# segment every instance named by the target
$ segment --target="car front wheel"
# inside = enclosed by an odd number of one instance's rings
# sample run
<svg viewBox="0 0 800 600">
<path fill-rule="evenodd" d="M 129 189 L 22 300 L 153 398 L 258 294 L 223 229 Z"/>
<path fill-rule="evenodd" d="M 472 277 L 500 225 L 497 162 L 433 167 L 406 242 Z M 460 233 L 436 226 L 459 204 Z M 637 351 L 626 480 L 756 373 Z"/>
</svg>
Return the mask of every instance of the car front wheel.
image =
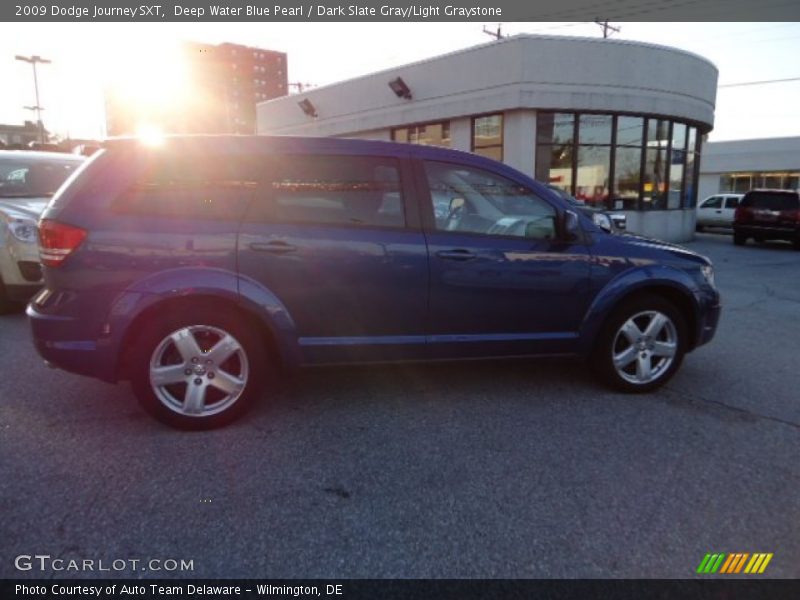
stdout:
<svg viewBox="0 0 800 600">
<path fill-rule="evenodd" d="M 742 234 L 734 232 L 733 237 L 733 243 L 736 245 L 741 246 L 746 244 L 747 238 L 748 237 L 743 234 Z"/>
<path fill-rule="evenodd" d="M 210 429 L 224 425 L 241 416 L 261 393 L 266 363 L 265 352 L 257 336 L 234 315 L 212 310 L 189 310 L 182 314 L 159 320 L 140 337 L 134 348 L 131 378 L 134 391 L 140 403 L 146 411 L 168 425 L 182 429 Z"/>
<path fill-rule="evenodd" d="M 626 392 L 648 392 L 665 384 L 679 368 L 686 350 L 687 331 L 684 317 L 671 303 L 657 296 L 647 294 L 626 302 L 614 312 L 599 336 L 593 358 L 595 368 L 602 379 L 612 386 Z"/>
</svg>

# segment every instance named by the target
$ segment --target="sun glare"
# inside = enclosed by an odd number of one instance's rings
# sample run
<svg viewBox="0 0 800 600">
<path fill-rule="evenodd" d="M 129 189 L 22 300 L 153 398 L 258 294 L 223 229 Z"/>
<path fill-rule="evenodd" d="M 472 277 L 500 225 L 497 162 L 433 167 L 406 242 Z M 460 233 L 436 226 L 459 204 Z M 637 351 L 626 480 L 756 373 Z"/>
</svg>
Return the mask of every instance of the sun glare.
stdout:
<svg viewBox="0 0 800 600">
<path fill-rule="evenodd" d="M 158 127 L 151 124 L 141 124 L 137 129 L 136 137 L 144 144 L 148 146 L 161 146 L 164 142 L 164 132 Z"/>
</svg>

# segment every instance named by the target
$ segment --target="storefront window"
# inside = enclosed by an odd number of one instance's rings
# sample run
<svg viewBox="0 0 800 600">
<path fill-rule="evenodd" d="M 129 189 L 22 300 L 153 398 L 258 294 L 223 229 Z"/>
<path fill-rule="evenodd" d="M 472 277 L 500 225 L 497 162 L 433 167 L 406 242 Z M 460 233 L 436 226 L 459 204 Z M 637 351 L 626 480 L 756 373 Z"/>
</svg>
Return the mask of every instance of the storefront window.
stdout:
<svg viewBox="0 0 800 600">
<path fill-rule="evenodd" d="M 622 145 L 635 146 L 640 147 L 642 142 L 644 123 L 644 119 L 640 117 L 634 117 L 620 116 L 617 118 L 616 137 L 616 145 Z"/>
<path fill-rule="evenodd" d="M 601 208 L 605 208 L 609 193 L 610 157 L 610 146 L 583 146 L 579 145 L 575 197 L 580 200 L 584 200 L 587 204 Z"/>
<path fill-rule="evenodd" d="M 571 113 L 558 113 L 540 112 L 537 116 L 537 143 L 558 145 L 574 143 L 574 137 L 575 115 Z"/>
<path fill-rule="evenodd" d="M 477 154 L 500 161 L 503 161 L 503 115 L 499 114 L 473 118 L 472 145 L 472 151 Z"/>
<path fill-rule="evenodd" d="M 425 145 L 445 147 L 450 147 L 450 124 L 448 120 L 444 122 L 422 124 L 392 129 L 392 141 L 401 142 Z"/>
<path fill-rule="evenodd" d="M 642 184 L 642 202 L 641 209 L 646 210 L 663 209 L 666 208 L 667 173 L 666 154 L 666 149 L 658 148 L 647 148 L 645 156 L 645 165 Z"/>
<path fill-rule="evenodd" d="M 638 203 L 640 188 L 641 156 L 641 148 L 617 147 L 615 154 L 615 172 L 612 201 L 610 208 L 616 210 L 634 210 L 638 208 Z"/>
<path fill-rule="evenodd" d="M 666 119 L 608 115 L 559 113 L 540 111 L 537 116 L 537 141 L 535 175 L 539 180 L 554 184 L 590 204 L 608 207 L 613 210 L 662 210 L 692 207 L 695 201 L 698 157 L 700 145 L 696 128 Z"/>
</svg>

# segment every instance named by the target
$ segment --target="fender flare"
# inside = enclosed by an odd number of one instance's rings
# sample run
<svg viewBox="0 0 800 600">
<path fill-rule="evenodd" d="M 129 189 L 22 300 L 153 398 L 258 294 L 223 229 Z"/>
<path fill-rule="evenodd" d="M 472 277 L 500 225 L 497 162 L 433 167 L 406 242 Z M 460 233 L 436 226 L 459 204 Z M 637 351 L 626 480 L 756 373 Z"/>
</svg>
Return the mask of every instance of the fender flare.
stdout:
<svg viewBox="0 0 800 600">
<path fill-rule="evenodd" d="M 106 321 L 106 332 L 104 343 L 115 356 L 114 372 L 119 374 L 126 341 L 132 332 L 131 327 L 145 312 L 164 302 L 200 296 L 217 299 L 235 304 L 251 316 L 268 331 L 275 343 L 281 363 L 288 367 L 295 367 L 301 363 L 301 354 L 295 325 L 286 308 L 276 295 L 256 281 L 225 269 L 202 267 L 187 267 L 162 271 L 135 282 L 116 297 L 111 306 Z"/>
<path fill-rule="evenodd" d="M 670 288 L 681 294 L 691 308 L 695 321 L 700 311 L 699 290 L 698 285 L 686 272 L 667 265 L 654 264 L 632 268 L 621 273 L 605 285 L 595 297 L 585 315 L 580 327 L 579 336 L 582 353 L 588 355 L 607 318 L 623 299 L 633 294 L 652 288 Z M 690 331 L 693 340 L 697 336 L 697 331 Z"/>
</svg>

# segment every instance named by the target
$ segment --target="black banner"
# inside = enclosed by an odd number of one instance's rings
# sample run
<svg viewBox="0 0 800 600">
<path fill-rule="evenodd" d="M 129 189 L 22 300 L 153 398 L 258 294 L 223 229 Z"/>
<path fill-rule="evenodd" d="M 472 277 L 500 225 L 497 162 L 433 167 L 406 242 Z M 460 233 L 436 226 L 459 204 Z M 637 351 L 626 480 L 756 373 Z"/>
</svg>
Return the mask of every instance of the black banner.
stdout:
<svg viewBox="0 0 800 600">
<path fill-rule="evenodd" d="M 594 0 L 447 0 L 443 1 L 375 0 L 338 1 L 334 0 L 183 0 L 144 4 L 139 0 L 88 1 L 84 0 L 15 0 L 0 3 L 0 20 L 38 22 L 52 21 L 153 22 L 171 21 L 178 22 L 225 21 L 234 22 L 357 22 L 447 21 L 512 22 L 580 21 L 596 19 L 624 21 L 800 21 L 800 3 L 795 0 L 709 0 L 646 2 L 639 0 L 618 0 L 614 2 L 598 2 Z"/>
<path fill-rule="evenodd" d="M 274 600 L 301 598 L 319 598 L 351 600 L 443 599 L 448 600 L 527 599 L 603 600 L 608 599 L 653 600 L 678 598 L 699 599 L 711 598 L 744 600 L 774 598 L 786 599 L 800 597 L 800 580 L 744 580 L 733 577 L 729 579 L 687 580 L 255 580 L 93 580 L 85 579 L 63 580 L 3 580 L 0 584 L 0 596 L 3 600 L 18 599 L 135 599 L 139 600 L 212 598 L 216 600 L 269 598 Z"/>
</svg>

